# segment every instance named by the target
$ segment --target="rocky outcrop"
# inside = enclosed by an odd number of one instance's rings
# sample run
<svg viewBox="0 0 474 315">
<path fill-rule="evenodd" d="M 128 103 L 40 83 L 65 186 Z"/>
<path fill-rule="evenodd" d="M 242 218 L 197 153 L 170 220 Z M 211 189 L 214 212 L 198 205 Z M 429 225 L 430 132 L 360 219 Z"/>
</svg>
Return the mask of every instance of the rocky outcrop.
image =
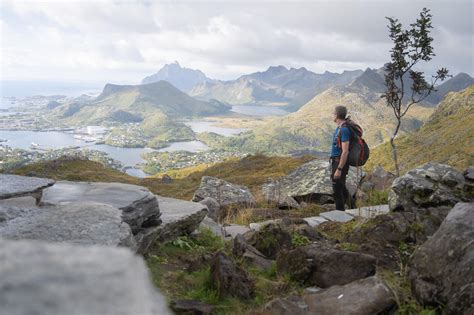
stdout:
<svg viewBox="0 0 474 315">
<path fill-rule="evenodd" d="M 469 314 L 474 312 L 473 298 L 474 294 L 474 227 L 474 203 L 458 203 L 449 213 L 435 234 L 414 252 L 410 265 L 410 277 L 413 290 L 418 300 L 426 305 L 444 305 L 445 314 Z"/>
<path fill-rule="evenodd" d="M 299 247 L 293 250 L 280 252 L 277 258 L 277 269 L 279 274 L 287 274 L 293 279 L 308 285 L 315 285 L 322 288 L 327 288 L 336 285 L 343 285 L 356 280 L 368 277 L 375 274 L 376 260 L 374 256 L 353 252 L 333 249 L 322 244 L 311 244 L 311 245 Z"/>
<path fill-rule="evenodd" d="M 368 278 L 352 282 L 343 286 L 334 286 L 325 290 L 316 290 L 316 292 L 307 292 L 301 297 L 292 296 L 285 298 L 278 298 L 267 303 L 262 311 L 254 314 L 269 315 L 277 314 L 282 315 L 323 315 L 346 314 L 356 315 L 379 314 L 383 314 L 391 310 L 395 307 L 395 298 L 385 283 L 377 277 L 373 276 Z"/>
<path fill-rule="evenodd" d="M 118 183 L 79 182 L 59 181 L 53 186 L 44 190 L 42 204 L 48 205 L 65 204 L 73 202 L 80 202 L 89 201 L 107 204 L 120 209 L 123 221 L 130 225 L 132 231 L 135 235 L 147 228 L 151 226 L 156 226 L 160 224 L 160 211 L 156 197 L 147 188 L 134 185 Z"/>
<path fill-rule="evenodd" d="M 27 196 L 31 196 L 35 198 L 38 203 L 42 196 L 42 191 L 46 188 L 52 186 L 55 182 L 54 180 L 42 178 L 27 177 L 14 175 L 0 174 L 0 200 L 18 197 Z"/>
<path fill-rule="evenodd" d="M 54 244 L 35 241 L 22 241 L 0 240 L 0 302 L 2 314 L 74 315 L 91 314 L 117 314 L 130 315 L 141 314 L 145 315 L 164 314 L 171 314 L 167 307 L 164 297 L 155 290 L 149 278 L 148 272 L 143 260 L 126 249 L 98 246 L 74 246 L 66 243 Z"/>
<path fill-rule="evenodd" d="M 198 300 L 175 300 L 177 301 L 172 301 L 170 306 L 173 310 L 179 314 L 190 314 L 209 315 L 213 314 L 215 307 Z"/>
<path fill-rule="evenodd" d="M 264 226 L 258 231 L 252 231 L 245 235 L 248 242 L 267 257 L 271 259 L 275 259 L 279 251 L 286 249 L 288 250 L 292 248 L 292 241 L 291 234 L 287 230 L 283 228 L 282 224 L 276 223 L 271 223 Z"/>
<path fill-rule="evenodd" d="M 224 180 L 208 176 L 203 176 L 199 187 L 194 194 L 192 201 L 199 202 L 208 197 L 215 199 L 221 207 L 235 205 L 245 206 L 249 207 L 255 204 L 255 199 L 247 187 L 230 183 Z"/>
<path fill-rule="evenodd" d="M 220 297 L 231 296 L 243 299 L 251 299 L 254 295 L 254 284 L 247 274 L 245 270 L 235 265 L 233 261 L 221 252 L 217 252 L 214 256 L 211 263 L 211 277 Z"/>
<path fill-rule="evenodd" d="M 306 202 L 325 203 L 333 201 L 333 196 L 332 183 L 330 179 L 330 166 L 328 161 L 317 159 L 304 164 L 299 167 L 286 176 L 275 182 L 270 182 L 263 186 L 262 191 L 265 196 L 279 196 L 279 200 L 287 196 L 294 198 L 298 202 Z M 355 169 L 351 168 L 347 177 L 346 184 L 351 195 L 355 194 L 357 186 L 357 174 Z M 359 180 L 363 175 L 359 174 Z"/>
<path fill-rule="evenodd" d="M 453 206 L 458 202 L 463 201 L 468 202 L 474 200 L 474 181 L 469 178 L 469 172 L 467 172 L 465 178 L 462 173 L 447 165 L 436 163 L 428 163 L 411 170 L 404 175 L 398 178 L 393 182 L 389 196 L 389 206 L 391 211 L 408 211 L 422 208 L 442 206 Z"/>
<path fill-rule="evenodd" d="M 13 200 L 8 203 L 4 202 L 0 204 L 0 216 L 10 218 L 0 225 L 0 237 L 7 239 L 12 239 L 19 240 L 24 239 L 39 240 L 53 242 L 66 242 L 83 245 L 125 246 L 135 250 L 137 246 L 129 225 L 123 222 L 118 209 L 108 205 L 90 202 L 74 203 L 63 205 L 44 207 L 40 207 L 32 206 L 28 208 L 21 208 L 16 205 Z"/>
</svg>

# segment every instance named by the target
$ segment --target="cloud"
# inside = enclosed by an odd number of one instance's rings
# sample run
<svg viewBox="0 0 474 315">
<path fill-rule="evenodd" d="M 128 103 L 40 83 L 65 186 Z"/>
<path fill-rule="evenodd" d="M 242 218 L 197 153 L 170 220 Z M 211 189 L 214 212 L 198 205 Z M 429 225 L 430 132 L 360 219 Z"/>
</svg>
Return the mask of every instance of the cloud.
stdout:
<svg viewBox="0 0 474 315">
<path fill-rule="evenodd" d="M 262 70 L 271 65 L 281 64 L 290 67 L 304 67 L 317 72 L 350 70 L 369 67 L 380 67 L 389 59 L 390 42 L 387 33 L 385 16 L 396 16 L 405 26 L 414 21 L 423 6 L 431 7 L 433 15 L 435 58 L 422 69 L 433 72 L 438 66 L 445 66 L 456 72 L 463 71 L 473 75 L 473 22 L 471 1 L 361 1 L 286 1 L 282 2 L 262 1 L 187 2 L 129 1 L 8 1 L 2 1 L 1 25 L 2 29 L 1 55 L 2 77 L 19 79 L 60 77 L 77 79 L 88 77 L 106 81 L 137 83 L 143 77 L 154 72 L 166 63 L 178 60 L 183 66 L 200 69 L 212 78 L 231 79 L 250 72 Z"/>
</svg>

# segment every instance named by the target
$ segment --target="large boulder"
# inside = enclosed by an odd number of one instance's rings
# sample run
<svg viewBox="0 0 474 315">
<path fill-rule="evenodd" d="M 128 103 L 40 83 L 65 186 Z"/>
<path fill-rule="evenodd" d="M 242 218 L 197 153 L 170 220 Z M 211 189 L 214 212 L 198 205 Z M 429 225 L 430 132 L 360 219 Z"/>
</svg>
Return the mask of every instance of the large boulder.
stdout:
<svg viewBox="0 0 474 315">
<path fill-rule="evenodd" d="M 435 234 L 414 252 L 410 265 L 409 276 L 411 280 L 413 290 L 418 300 L 427 305 L 444 305 L 446 314 L 470 314 L 474 313 L 474 238 L 474 203 L 458 203 L 449 213 Z"/>
<path fill-rule="evenodd" d="M 368 277 L 375 274 L 376 265 L 376 261 L 375 257 L 365 254 L 347 251 L 337 250 L 323 244 L 313 244 L 305 246 L 299 247 L 293 250 L 280 252 L 277 258 L 277 269 L 279 274 L 287 274 L 293 279 L 299 282 L 324 288 L 330 287 L 334 285 L 342 285 L 360 279 Z"/>
<path fill-rule="evenodd" d="M 457 202 L 464 201 L 468 202 L 474 200 L 474 181 L 469 179 L 469 173 L 466 173 L 466 177 L 460 172 L 448 165 L 430 162 L 409 171 L 404 175 L 394 180 L 389 195 L 389 206 L 391 211 L 408 211 L 421 208 L 444 206 L 454 206 Z"/>
<path fill-rule="evenodd" d="M 13 239 L 18 240 L 22 239 L 39 240 L 54 242 L 66 242 L 83 245 L 125 246 L 135 250 L 136 244 L 129 225 L 123 222 L 118 209 L 108 205 L 90 202 L 72 203 L 57 206 L 41 207 L 31 206 L 27 208 L 19 207 L 12 200 L 8 203 L 4 202 L 0 203 L 0 217 L 6 218 L 0 226 L 0 237 L 7 239 Z"/>
<path fill-rule="evenodd" d="M 59 181 L 53 186 L 43 191 L 42 204 L 49 205 L 64 204 L 74 202 L 78 202 L 91 201 L 110 205 L 121 210 L 121 214 L 124 221 L 129 224 L 134 234 L 135 235 L 152 226 L 156 226 L 160 224 L 160 211 L 156 196 L 150 192 L 147 188 L 134 185 L 118 183 L 80 182 Z"/>
<path fill-rule="evenodd" d="M 294 296 L 283 298 L 276 298 L 265 305 L 262 311 L 255 312 L 252 314 L 269 315 L 324 315 L 347 314 L 356 315 L 379 314 L 390 313 L 396 305 L 394 296 L 391 291 L 383 281 L 377 277 L 373 276 L 364 279 L 358 280 L 342 286 L 334 286 L 325 290 L 315 290 L 315 292 L 306 292 L 302 297 Z"/>
<path fill-rule="evenodd" d="M 41 198 L 43 189 L 52 186 L 55 182 L 54 180 L 43 178 L 28 177 L 15 175 L 0 174 L 0 200 L 5 199 L 26 196 L 30 195 L 34 197 L 39 204 Z"/>
<path fill-rule="evenodd" d="M 113 315 L 117 314 L 130 315 L 141 314 L 145 315 L 164 314 L 171 314 L 167 307 L 164 297 L 156 291 L 151 282 L 143 259 L 135 255 L 128 249 L 98 246 L 74 246 L 66 243 L 56 244 L 34 241 L 13 241 L 0 239 L 0 302 L 2 314 L 17 315 L 27 314 L 48 315 L 61 315 L 65 314 L 74 315 L 92 314 Z"/>
<path fill-rule="evenodd" d="M 333 201 L 333 191 L 330 176 L 331 171 L 329 162 L 326 160 L 319 160 L 317 159 L 306 163 L 291 172 L 291 173 L 275 182 L 270 182 L 263 186 L 262 190 L 265 196 L 279 196 L 279 199 L 288 196 L 293 198 L 299 202 L 307 202 L 324 203 Z M 346 182 L 347 187 L 351 195 L 355 195 L 358 179 L 356 170 L 350 167 Z M 364 175 L 360 172 L 359 179 Z"/>
<path fill-rule="evenodd" d="M 221 252 L 217 252 L 214 256 L 211 263 L 211 277 L 220 297 L 230 296 L 245 299 L 251 299 L 254 295 L 254 284 L 244 269 L 237 266 L 231 259 Z"/>
<path fill-rule="evenodd" d="M 234 205 L 245 206 L 249 207 L 255 204 L 255 199 L 247 187 L 230 183 L 224 180 L 208 176 L 203 176 L 199 187 L 194 194 L 192 201 L 199 202 L 208 197 L 215 199 L 221 207 Z"/>
</svg>

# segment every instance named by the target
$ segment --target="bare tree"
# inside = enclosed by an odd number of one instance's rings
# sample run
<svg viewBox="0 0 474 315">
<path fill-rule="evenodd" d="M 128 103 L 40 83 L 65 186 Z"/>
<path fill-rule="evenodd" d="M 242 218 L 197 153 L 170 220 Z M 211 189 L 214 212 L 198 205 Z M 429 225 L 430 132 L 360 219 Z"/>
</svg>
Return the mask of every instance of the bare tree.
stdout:
<svg viewBox="0 0 474 315">
<path fill-rule="evenodd" d="M 440 68 L 432 78 L 430 83 L 427 82 L 423 72 L 414 70 L 413 67 L 421 61 L 426 62 L 430 61 L 434 55 L 432 44 L 433 38 L 430 37 L 432 16 L 429 9 L 423 8 L 418 19 L 406 30 L 402 28 L 402 24 L 396 18 L 390 17 L 386 17 L 388 21 L 389 36 L 394 45 L 391 51 L 391 60 L 385 67 L 385 80 L 386 90 L 382 97 L 386 99 L 387 105 L 391 107 L 397 120 L 397 124 L 390 141 L 397 176 L 400 175 L 396 149 L 394 140 L 397 135 L 401 125 L 402 119 L 406 114 L 411 106 L 421 102 L 435 90 L 435 86 L 438 81 L 443 81 L 449 76 L 447 68 Z"/>
</svg>

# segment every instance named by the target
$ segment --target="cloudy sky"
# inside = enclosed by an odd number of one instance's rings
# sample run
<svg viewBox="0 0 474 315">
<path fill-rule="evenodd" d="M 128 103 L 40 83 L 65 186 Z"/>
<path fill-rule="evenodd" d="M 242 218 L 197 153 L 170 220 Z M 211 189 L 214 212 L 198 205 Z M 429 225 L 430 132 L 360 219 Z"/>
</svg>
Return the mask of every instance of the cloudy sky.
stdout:
<svg viewBox="0 0 474 315">
<path fill-rule="evenodd" d="M 65 1 L 16 1 L 2 0 L 0 5 L 1 49 L 1 80 L 72 80 L 123 83 L 137 83 L 145 76 L 155 72 L 165 64 L 177 60 L 183 66 L 202 70 L 210 77 L 220 79 L 232 79 L 247 73 L 264 70 L 271 65 L 283 65 L 296 68 L 303 67 L 316 72 L 348 70 L 382 66 L 389 58 L 390 43 L 388 39 L 385 16 L 396 16 L 406 25 L 414 21 L 422 8 L 426 6 L 432 9 L 434 46 L 436 57 L 422 70 L 431 71 L 440 66 L 445 66 L 455 73 L 462 71 L 473 75 L 473 4 L 472 0 L 458 1 L 407 1 L 403 0 L 385 1 L 237 1 Z"/>
</svg>

